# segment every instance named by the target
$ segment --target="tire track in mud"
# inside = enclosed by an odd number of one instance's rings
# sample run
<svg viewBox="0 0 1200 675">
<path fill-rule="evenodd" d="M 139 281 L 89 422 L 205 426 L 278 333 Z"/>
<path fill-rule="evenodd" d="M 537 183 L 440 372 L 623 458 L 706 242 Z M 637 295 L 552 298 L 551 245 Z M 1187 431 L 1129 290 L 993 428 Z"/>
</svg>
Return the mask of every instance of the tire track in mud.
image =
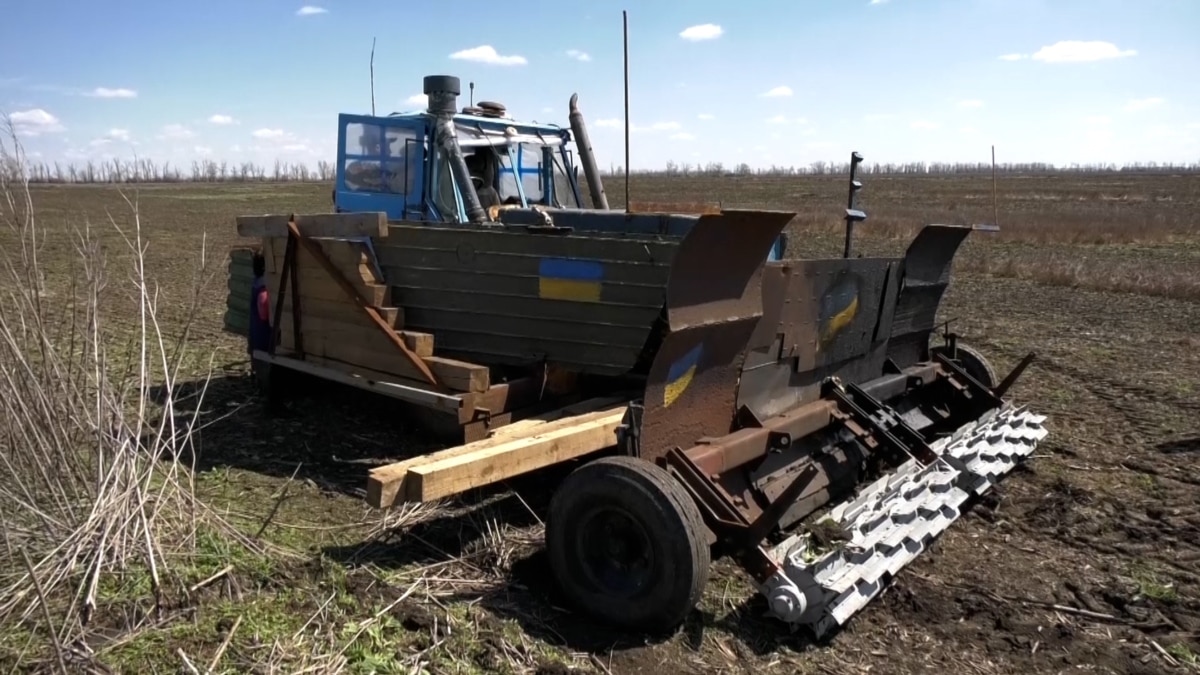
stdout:
<svg viewBox="0 0 1200 675">
<path fill-rule="evenodd" d="M 1030 368 L 1039 369 L 1067 377 L 1079 383 L 1086 391 L 1122 416 L 1126 422 L 1146 443 L 1151 445 L 1171 440 L 1171 435 L 1153 420 L 1142 407 L 1146 404 L 1155 404 L 1169 406 L 1185 412 L 1193 412 L 1200 417 L 1200 398 L 1186 399 L 1171 393 L 1121 380 L 1072 366 L 1056 358 L 1039 354 L 1033 362 Z M 985 339 L 977 339 L 972 341 L 1018 360 L 1025 355 Z"/>
</svg>

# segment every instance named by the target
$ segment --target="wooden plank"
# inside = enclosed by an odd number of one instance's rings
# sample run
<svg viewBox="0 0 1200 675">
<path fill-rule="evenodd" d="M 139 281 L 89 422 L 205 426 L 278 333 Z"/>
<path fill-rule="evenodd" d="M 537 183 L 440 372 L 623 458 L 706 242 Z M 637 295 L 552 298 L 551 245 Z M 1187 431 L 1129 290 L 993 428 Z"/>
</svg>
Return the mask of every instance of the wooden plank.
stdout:
<svg viewBox="0 0 1200 675">
<path fill-rule="evenodd" d="M 287 225 L 290 235 L 288 241 L 298 243 L 311 253 L 341 287 L 354 303 L 358 305 L 399 350 L 408 361 L 422 375 L 423 379 L 436 386 L 440 382 L 430 368 L 431 364 L 427 363 L 408 348 L 391 327 L 389 327 L 372 305 L 378 305 L 383 303 L 373 303 L 356 290 L 351 283 L 342 276 L 334 265 L 325 256 L 320 247 L 302 233 L 296 223 L 290 221 Z"/>
<path fill-rule="evenodd" d="M 327 300 L 312 297 L 302 289 L 301 305 L 302 323 L 314 319 L 366 326 L 373 330 L 374 326 L 368 323 L 361 310 L 346 300 Z M 403 326 L 404 312 L 396 307 L 376 306 L 377 310 L 389 325 L 399 329 Z M 283 316 L 291 318 L 291 301 L 286 301 L 283 308 Z M 249 296 L 244 294 L 247 301 Z M 245 306 L 243 302 L 239 307 Z"/>
<path fill-rule="evenodd" d="M 357 321 L 352 317 L 345 317 L 340 320 L 314 316 L 309 311 L 308 307 L 302 305 L 301 329 L 306 341 L 311 337 L 319 336 L 326 340 L 351 343 L 367 340 L 381 351 L 381 356 L 389 353 L 389 346 L 365 336 L 376 336 L 379 328 L 364 321 Z M 413 352 L 425 359 L 433 358 L 433 345 L 432 336 L 428 334 L 399 331 L 400 337 Z M 280 330 L 285 334 L 291 334 L 295 323 L 289 307 L 285 305 L 280 322 Z M 394 321 L 395 307 L 384 310 L 380 310 L 386 320 Z"/>
<path fill-rule="evenodd" d="M 347 295 L 337 279 L 331 278 L 327 273 L 297 269 L 303 310 L 304 301 L 310 298 L 343 303 L 366 316 Z M 391 294 L 389 286 L 383 284 L 346 280 L 350 285 L 375 308 L 391 305 Z M 269 273 L 265 275 L 271 295 L 273 308 L 278 295 L 280 275 L 276 273 Z M 286 295 L 289 299 L 294 289 L 289 279 Z M 287 299 L 286 303 L 289 307 L 291 302 Z"/>
<path fill-rule="evenodd" d="M 388 234 L 386 212 L 357 212 L 355 213 L 336 213 L 298 214 L 294 216 L 296 226 L 302 235 L 308 237 L 355 237 L 364 236 L 384 238 Z M 289 230 L 288 226 L 289 215 L 269 214 L 253 216 L 240 216 L 236 218 L 238 235 L 243 237 L 270 238 L 287 238 Z"/>
<path fill-rule="evenodd" d="M 399 334 L 410 350 L 424 358 L 432 357 L 435 343 L 433 334 L 402 330 Z"/>
<path fill-rule="evenodd" d="M 425 383 L 404 380 L 384 374 L 350 366 L 336 361 L 309 356 L 301 360 L 298 355 L 279 353 L 272 355 L 261 352 L 255 352 L 256 357 L 320 378 L 333 381 L 364 390 L 376 392 L 400 400 L 429 408 L 440 409 L 452 413 L 462 406 L 461 395 L 449 395 L 434 391 Z"/>
<path fill-rule="evenodd" d="M 349 279 L 360 278 L 365 281 L 378 282 L 382 283 L 383 279 L 377 274 L 366 246 L 362 243 L 326 240 L 312 242 L 320 247 L 330 261 Z M 268 272 L 278 272 L 276 265 L 281 266 L 287 239 L 263 239 L 269 246 L 271 255 L 267 256 L 267 263 L 266 267 Z M 323 271 L 323 265 L 306 250 L 302 248 L 297 251 L 297 263 L 300 270 L 311 269 Z"/>
<path fill-rule="evenodd" d="M 357 333 L 342 333 L 332 334 L 318 330 L 308 330 L 302 319 L 301 323 L 304 354 L 332 359 L 404 378 L 427 382 L 423 375 L 376 327 Z M 490 383 L 490 370 L 485 366 L 439 357 L 428 357 L 420 359 L 446 389 L 459 392 L 486 392 Z M 284 330 L 281 334 L 280 346 L 289 349 L 296 349 L 290 334 Z"/>
<path fill-rule="evenodd" d="M 614 445 L 616 429 L 624 419 L 627 401 L 612 405 L 615 399 L 593 399 L 545 415 L 524 423 L 517 422 L 501 428 L 490 438 L 373 469 L 368 479 L 367 500 L 374 508 L 386 508 L 403 501 L 428 501 L 505 479 L 559 462 L 595 452 Z M 595 410 L 602 402 L 610 405 Z"/>
</svg>

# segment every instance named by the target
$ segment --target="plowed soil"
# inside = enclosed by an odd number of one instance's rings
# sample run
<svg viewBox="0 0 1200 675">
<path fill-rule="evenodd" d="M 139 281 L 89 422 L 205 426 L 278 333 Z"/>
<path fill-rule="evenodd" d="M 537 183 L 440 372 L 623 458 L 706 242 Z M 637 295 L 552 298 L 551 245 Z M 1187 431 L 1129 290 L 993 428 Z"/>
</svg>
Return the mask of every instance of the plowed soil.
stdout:
<svg viewBox="0 0 1200 675">
<path fill-rule="evenodd" d="M 419 513 L 388 539 L 370 538 L 378 517 L 361 504 L 368 467 L 435 447 L 393 416 L 386 403 L 339 392 L 299 393 L 280 417 L 267 417 L 245 377 L 244 342 L 222 332 L 224 251 L 238 242 L 233 218 L 240 214 L 328 211 L 328 185 L 160 186 L 140 189 L 141 226 L 149 239 L 149 264 L 162 286 L 165 319 L 181 321 L 192 294 L 198 250 L 205 243 L 213 277 L 198 297 L 202 308 L 191 338 L 197 374 L 212 359 L 218 369 L 202 404 L 213 423 L 202 432 L 200 467 L 205 498 L 247 515 L 252 533 L 271 512 L 264 536 L 302 552 L 305 563 L 282 562 L 266 575 L 289 579 L 287 596 L 270 584 L 237 596 L 263 610 L 277 604 L 303 623 L 335 588 L 354 601 L 340 604 L 334 622 L 362 621 L 392 604 L 417 577 L 440 589 L 398 601 L 387 611 L 394 619 L 371 653 L 395 664 L 423 662 L 431 672 L 792 673 L 1152 673 L 1200 671 L 1200 298 L 1187 289 L 1200 287 L 1200 177 L 1005 177 L 999 218 L 1011 233 L 971 235 L 940 314 L 958 333 L 989 356 L 1003 377 L 1029 350 L 1038 355 L 1010 396 L 1047 417 L 1050 434 L 1033 456 L 897 578 L 891 587 L 826 644 L 814 644 L 769 618 L 744 574 L 728 560 L 716 561 L 703 603 L 677 632 L 664 636 L 632 635 L 600 626 L 563 607 L 541 552 L 541 518 L 562 466 Z M 797 210 L 801 215 L 792 227 L 793 255 L 839 255 L 844 178 L 636 177 L 632 186 L 641 200 L 721 199 L 728 205 Z M 862 252 L 902 252 L 914 227 L 926 222 L 978 222 L 991 219 L 990 184 L 973 178 L 866 178 L 870 220 L 860 228 Z M 43 258 L 51 275 L 66 275 L 73 252 L 65 228 L 108 216 L 128 226 L 128 208 L 111 187 L 37 187 L 34 202 L 50 235 Z M 132 656 L 118 648 L 97 657 L 119 669 L 142 670 L 145 663 L 179 665 L 174 650 L 181 645 L 205 664 L 224 637 L 221 633 L 168 633 Z M 232 669 L 247 673 L 257 660 L 244 629 L 227 656 Z M 123 243 L 108 233 L 109 266 L 121 264 Z M 1032 266 L 989 264 L 1001 258 L 1040 261 Z M 610 200 L 621 205 L 620 181 L 611 181 Z M 361 654 L 354 672 L 369 672 L 370 659 Z"/>
</svg>

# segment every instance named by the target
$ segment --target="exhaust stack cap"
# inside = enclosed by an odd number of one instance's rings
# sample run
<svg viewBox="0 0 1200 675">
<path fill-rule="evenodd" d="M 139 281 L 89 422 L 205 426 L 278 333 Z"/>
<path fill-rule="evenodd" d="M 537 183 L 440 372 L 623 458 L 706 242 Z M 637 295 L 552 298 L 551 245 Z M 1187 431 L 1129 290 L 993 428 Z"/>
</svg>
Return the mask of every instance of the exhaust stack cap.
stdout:
<svg viewBox="0 0 1200 675">
<path fill-rule="evenodd" d="M 427 109 L 431 114 L 444 115 L 454 115 L 457 109 L 457 98 L 461 93 L 461 83 L 458 77 L 445 75 L 430 75 L 423 78 L 423 91 L 428 97 L 428 104 Z"/>
</svg>

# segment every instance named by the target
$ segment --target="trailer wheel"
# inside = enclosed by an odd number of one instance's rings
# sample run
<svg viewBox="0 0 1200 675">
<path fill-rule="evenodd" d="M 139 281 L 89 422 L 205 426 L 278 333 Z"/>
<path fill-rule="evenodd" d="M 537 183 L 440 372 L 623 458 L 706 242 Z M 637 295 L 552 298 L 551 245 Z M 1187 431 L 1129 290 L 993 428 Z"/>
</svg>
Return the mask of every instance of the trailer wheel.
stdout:
<svg viewBox="0 0 1200 675">
<path fill-rule="evenodd" d="M 993 367 L 984 355 L 973 347 L 959 343 L 957 347 L 958 362 L 967 373 L 989 389 L 996 387 L 1000 381 Z M 934 351 L 945 354 L 948 350 L 939 345 Z"/>
<path fill-rule="evenodd" d="M 659 632 L 678 626 L 699 600 L 709 577 L 710 552 L 700 511 L 685 487 L 663 469 L 644 460 L 624 455 L 595 460 L 577 469 L 560 484 L 552 500 L 546 526 L 545 539 L 550 565 L 560 587 L 571 602 L 601 620 L 636 630 Z"/>
</svg>

